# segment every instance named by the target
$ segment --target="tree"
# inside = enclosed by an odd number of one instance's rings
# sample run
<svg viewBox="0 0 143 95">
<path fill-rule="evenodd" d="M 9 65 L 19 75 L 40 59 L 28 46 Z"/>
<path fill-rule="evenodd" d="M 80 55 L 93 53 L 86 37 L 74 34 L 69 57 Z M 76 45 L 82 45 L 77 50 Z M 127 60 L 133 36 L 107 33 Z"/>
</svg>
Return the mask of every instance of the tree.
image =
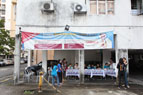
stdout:
<svg viewBox="0 0 143 95">
<path fill-rule="evenodd" d="M 0 54 L 3 55 L 12 55 L 14 50 L 15 41 L 13 37 L 12 39 L 9 34 L 9 31 L 6 31 L 4 28 L 4 20 L 0 20 Z"/>
<path fill-rule="evenodd" d="M 4 23 L 5 21 L 4 20 L 0 20 L 0 28 L 4 28 Z"/>
</svg>

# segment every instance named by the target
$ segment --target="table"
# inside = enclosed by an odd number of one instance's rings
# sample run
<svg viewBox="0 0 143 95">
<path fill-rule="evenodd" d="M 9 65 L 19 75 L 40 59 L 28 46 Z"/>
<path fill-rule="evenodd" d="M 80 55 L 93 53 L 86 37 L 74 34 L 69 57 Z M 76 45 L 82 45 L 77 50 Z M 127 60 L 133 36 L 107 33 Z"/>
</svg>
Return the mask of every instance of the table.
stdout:
<svg viewBox="0 0 143 95">
<path fill-rule="evenodd" d="M 79 70 L 80 69 L 67 69 L 66 73 L 66 77 L 69 76 L 76 76 L 80 77 Z"/>
<path fill-rule="evenodd" d="M 116 77 L 116 73 L 114 69 L 106 69 L 108 70 L 104 70 L 106 75 L 113 77 Z"/>
<path fill-rule="evenodd" d="M 106 70 L 102 69 L 85 69 L 84 71 L 84 75 L 88 75 L 92 78 L 94 76 L 100 76 L 105 77 L 106 75 L 114 77 L 116 77 L 116 73 L 115 70 L 111 69 Z M 79 70 L 80 69 L 67 69 L 66 74 L 66 76 L 76 76 L 80 77 Z"/>
<path fill-rule="evenodd" d="M 101 76 L 105 77 L 105 71 L 102 69 L 92 69 L 92 72 L 91 77 L 96 76 Z"/>
</svg>

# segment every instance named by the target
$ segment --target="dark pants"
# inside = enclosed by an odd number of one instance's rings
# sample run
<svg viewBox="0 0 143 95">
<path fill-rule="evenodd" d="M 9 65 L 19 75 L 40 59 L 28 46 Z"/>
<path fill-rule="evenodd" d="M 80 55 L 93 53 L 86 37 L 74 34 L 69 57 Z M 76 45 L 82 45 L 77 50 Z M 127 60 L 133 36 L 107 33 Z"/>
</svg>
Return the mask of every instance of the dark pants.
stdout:
<svg viewBox="0 0 143 95">
<path fill-rule="evenodd" d="M 127 71 L 124 72 L 125 86 L 127 87 L 128 85 L 127 75 Z"/>
<path fill-rule="evenodd" d="M 63 71 L 63 77 L 65 80 L 66 76 L 66 71 Z"/>
<path fill-rule="evenodd" d="M 125 78 L 124 74 L 126 74 L 122 71 L 119 71 L 118 74 L 119 82 L 119 86 L 118 84 L 119 88 L 121 85 L 121 81 L 124 80 L 124 76 Z M 124 83 L 125 83 L 125 82 L 124 81 Z"/>
<path fill-rule="evenodd" d="M 59 82 L 62 83 L 62 72 L 58 72 Z"/>
</svg>

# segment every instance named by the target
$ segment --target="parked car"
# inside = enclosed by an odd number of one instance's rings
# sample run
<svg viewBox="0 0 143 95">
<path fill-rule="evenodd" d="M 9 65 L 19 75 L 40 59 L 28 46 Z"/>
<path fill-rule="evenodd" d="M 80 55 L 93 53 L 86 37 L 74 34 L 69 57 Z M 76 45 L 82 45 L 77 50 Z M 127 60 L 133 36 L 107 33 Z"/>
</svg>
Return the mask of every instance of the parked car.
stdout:
<svg viewBox="0 0 143 95">
<path fill-rule="evenodd" d="M 0 60 L 0 66 L 5 66 L 6 65 L 4 61 L 5 60 Z"/>
<path fill-rule="evenodd" d="M 4 63 L 7 65 L 15 64 L 14 63 L 14 59 L 12 58 L 8 58 L 10 59 L 4 59 Z"/>
<path fill-rule="evenodd" d="M 34 72 L 36 76 L 38 73 L 38 71 L 42 69 L 42 61 L 37 64 L 26 68 L 28 69 L 26 70 L 30 70 Z M 47 60 L 47 70 L 49 66 L 50 67 L 52 64 L 53 63 L 57 63 L 59 61 L 55 60 Z"/>
</svg>

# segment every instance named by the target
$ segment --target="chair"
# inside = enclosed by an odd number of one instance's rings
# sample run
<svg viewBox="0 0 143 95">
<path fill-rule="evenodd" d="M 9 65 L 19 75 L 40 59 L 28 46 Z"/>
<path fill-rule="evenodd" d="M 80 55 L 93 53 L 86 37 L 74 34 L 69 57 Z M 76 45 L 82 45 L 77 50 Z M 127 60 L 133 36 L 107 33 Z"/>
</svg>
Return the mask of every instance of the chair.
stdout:
<svg viewBox="0 0 143 95">
<path fill-rule="evenodd" d="M 27 79 L 29 84 L 30 80 L 30 79 L 34 74 L 35 73 L 30 70 L 26 68 L 25 67 L 23 78 L 24 82 L 26 78 L 26 81 Z"/>
</svg>

